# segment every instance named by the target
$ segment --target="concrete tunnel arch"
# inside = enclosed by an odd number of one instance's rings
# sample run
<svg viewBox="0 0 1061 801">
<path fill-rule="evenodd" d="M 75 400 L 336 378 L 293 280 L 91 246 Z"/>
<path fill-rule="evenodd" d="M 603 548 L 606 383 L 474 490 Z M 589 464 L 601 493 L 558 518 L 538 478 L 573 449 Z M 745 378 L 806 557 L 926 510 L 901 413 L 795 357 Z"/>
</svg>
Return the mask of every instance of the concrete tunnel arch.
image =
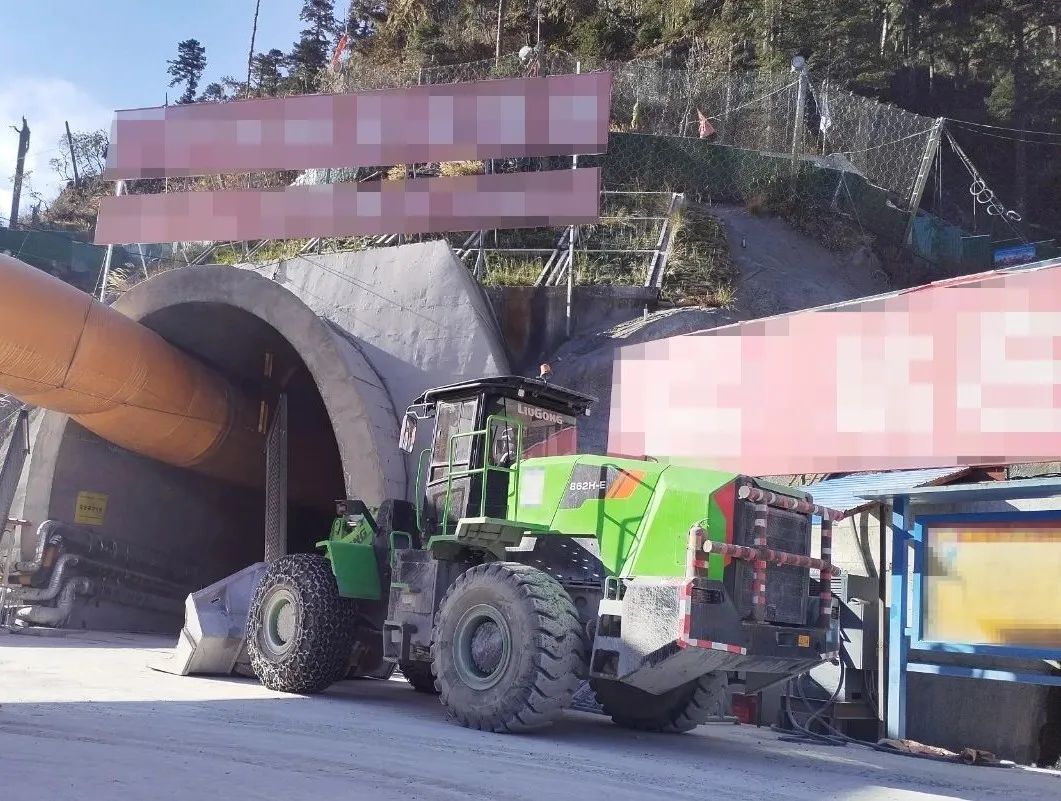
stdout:
<svg viewBox="0 0 1061 801">
<path fill-rule="evenodd" d="M 244 345 L 259 336 L 277 350 L 286 350 L 305 378 L 303 398 L 313 413 L 291 416 L 321 424 L 306 437 L 292 426 L 288 437 L 292 479 L 305 479 L 304 469 L 317 468 L 317 480 L 301 481 L 313 491 L 313 505 L 291 514 L 295 490 L 289 486 L 288 549 L 309 551 L 331 523 L 336 497 L 358 497 L 373 502 L 388 497 L 410 497 L 417 465 L 415 455 L 404 456 L 396 447 L 400 416 L 407 403 L 429 387 L 511 371 L 498 320 L 485 293 L 444 239 L 393 247 L 302 256 L 263 265 L 185 267 L 162 273 L 134 287 L 115 304 L 117 309 L 216 371 L 246 399 L 262 382 L 262 349 Z M 31 426 L 31 453 L 12 512 L 36 524 L 49 518 L 73 523 L 79 492 L 97 492 L 109 498 L 102 522 L 84 522 L 93 533 L 117 545 L 163 545 L 169 558 L 195 567 L 194 590 L 260 559 L 264 549 L 264 487 L 217 480 L 216 461 L 193 468 L 178 467 L 111 444 L 63 414 L 36 411 Z M 93 597 L 75 605 L 68 627 L 171 632 L 181 625 L 180 605 L 165 619 L 126 599 L 123 606 Z M 37 538 L 22 536 L 23 560 L 32 558 Z M 323 455 L 294 466 L 300 449 Z M 242 438 L 236 453 L 259 452 Z M 136 378 L 120 368 L 115 374 Z"/>
<path fill-rule="evenodd" d="M 312 416 L 320 417 L 329 434 L 307 443 L 289 442 L 289 448 L 320 448 L 322 460 L 341 474 L 310 482 L 321 485 L 316 504 L 319 512 L 292 550 L 302 550 L 325 535 L 330 502 L 344 494 L 374 503 L 388 497 L 406 498 L 409 484 L 406 463 L 397 447 L 399 417 L 408 399 L 393 401 L 380 375 L 350 336 L 316 314 L 291 291 L 253 271 L 225 266 L 204 266 L 168 271 L 134 287 L 114 305 L 119 311 L 161 334 L 164 338 L 222 372 L 235 361 L 247 361 L 243 378 L 262 370 L 262 361 L 253 346 L 240 353 L 240 332 L 272 337 L 280 349 L 290 349 L 279 361 L 304 372 Z M 158 462 L 107 443 L 61 413 L 45 412 L 38 422 L 28 470 L 23 518 L 38 522 L 50 518 L 73 522 L 75 501 L 81 491 L 101 492 L 111 498 L 104 522 L 95 527 L 100 535 L 203 561 L 201 581 L 205 584 L 262 557 L 263 488 L 224 487 L 215 478 Z M 171 628 L 173 622 L 148 615 L 113 609 L 102 619 L 87 611 L 88 627 Z M 34 543 L 23 541 L 24 558 L 28 558 Z M 228 349 L 226 355 L 212 349 L 211 344 Z M 226 336 L 217 336 L 220 322 Z M 289 520 L 289 546 L 293 537 Z"/>
<path fill-rule="evenodd" d="M 347 492 L 374 504 L 388 497 L 405 497 L 408 483 L 404 461 L 396 447 L 399 415 L 405 409 L 405 401 L 400 399 L 401 409 L 389 395 L 379 374 L 360 350 L 291 292 L 254 271 L 223 266 L 201 266 L 167 271 L 132 288 L 114 304 L 114 308 L 152 328 L 151 317 L 172 306 L 196 304 L 218 304 L 243 311 L 267 323 L 299 354 L 319 391 L 335 433 Z"/>
</svg>

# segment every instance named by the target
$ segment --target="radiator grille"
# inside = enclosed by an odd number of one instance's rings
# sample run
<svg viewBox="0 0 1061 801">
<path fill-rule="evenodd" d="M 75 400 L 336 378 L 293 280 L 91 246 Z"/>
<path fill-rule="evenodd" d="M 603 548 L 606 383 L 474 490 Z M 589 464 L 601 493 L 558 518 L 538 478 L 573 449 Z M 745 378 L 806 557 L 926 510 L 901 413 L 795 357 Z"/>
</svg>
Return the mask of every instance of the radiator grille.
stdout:
<svg viewBox="0 0 1061 801">
<path fill-rule="evenodd" d="M 766 588 L 766 621 L 801 625 L 806 623 L 810 576 L 808 569 L 795 566 L 768 565 Z M 767 517 L 767 548 L 803 555 L 810 555 L 811 526 L 809 517 L 795 512 L 770 508 Z M 754 568 L 751 563 L 734 559 L 728 572 L 733 576 L 728 588 L 735 599 L 742 616 L 751 616 Z M 737 501 L 734 525 L 734 544 L 754 546 L 754 506 L 746 501 Z"/>
</svg>

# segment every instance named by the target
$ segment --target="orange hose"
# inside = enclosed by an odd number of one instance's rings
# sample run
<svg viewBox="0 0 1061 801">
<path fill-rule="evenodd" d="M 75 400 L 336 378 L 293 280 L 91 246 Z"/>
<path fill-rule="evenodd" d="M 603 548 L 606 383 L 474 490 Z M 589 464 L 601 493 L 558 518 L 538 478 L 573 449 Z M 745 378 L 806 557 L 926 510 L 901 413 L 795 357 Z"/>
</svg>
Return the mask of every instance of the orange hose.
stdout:
<svg viewBox="0 0 1061 801">
<path fill-rule="evenodd" d="M 237 414 L 242 419 L 249 404 L 223 377 L 191 358 L 152 331 L 57 278 L 0 253 L 0 390 L 26 403 L 66 414 L 103 439 L 132 451 L 181 467 L 195 466 L 214 456 L 232 431 Z"/>
</svg>

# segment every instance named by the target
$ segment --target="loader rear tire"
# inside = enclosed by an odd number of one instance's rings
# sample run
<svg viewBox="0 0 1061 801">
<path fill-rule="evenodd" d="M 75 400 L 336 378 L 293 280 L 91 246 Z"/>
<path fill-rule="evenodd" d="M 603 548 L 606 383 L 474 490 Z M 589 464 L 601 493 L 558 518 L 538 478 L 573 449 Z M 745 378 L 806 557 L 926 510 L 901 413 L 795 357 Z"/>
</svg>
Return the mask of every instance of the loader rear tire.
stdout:
<svg viewBox="0 0 1061 801">
<path fill-rule="evenodd" d="M 634 730 L 667 733 L 681 733 L 688 732 L 712 718 L 725 714 L 728 702 L 728 680 L 725 672 L 707 674 L 660 695 L 655 695 L 635 687 L 612 680 L 592 679 L 590 683 L 599 703 L 617 725 Z"/>
<path fill-rule="evenodd" d="M 272 690 L 302 694 L 317 694 L 346 675 L 355 639 L 354 602 L 341 597 L 329 561 L 321 554 L 294 554 L 284 556 L 272 563 L 256 588 L 248 615 L 247 646 L 252 668 L 263 685 Z"/>
<path fill-rule="evenodd" d="M 586 647 L 582 627 L 570 596 L 554 578 L 535 568 L 518 563 L 494 562 L 472 567 L 458 577 L 442 601 L 435 624 L 432 647 L 433 667 L 442 703 L 462 726 L 493 732 L 524 732 L 551 725 L 570 703 L 586 667 Z"/>
<path fill-rule="evenodd" d="M 409 684 L 418 692 L 437 695 L 438 691 L 435 684 L 435 680 L 432 670 L 431 663 L 420 661 L 399 663 L 399 670 Z"/>
</svg>

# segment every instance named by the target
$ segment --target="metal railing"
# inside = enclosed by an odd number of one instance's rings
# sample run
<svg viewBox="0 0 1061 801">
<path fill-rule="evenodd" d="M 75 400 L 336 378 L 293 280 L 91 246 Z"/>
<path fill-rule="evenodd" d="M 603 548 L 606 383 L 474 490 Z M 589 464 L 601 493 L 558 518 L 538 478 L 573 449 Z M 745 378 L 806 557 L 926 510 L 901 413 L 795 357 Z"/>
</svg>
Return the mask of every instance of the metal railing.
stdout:
<svg viewBox="0 0 1061 801">
<path fill-rule="evenodd" d="M 440 536 L 447 536 L 448 531 L 454 479 L 482 475 L 482 482 L 479 494 L 479 517 L 486 517 L 487 489 L 491 473 L 504 474 L 514 478 L 515 484 L 509 486 L 509 493 L 518 496 L 519 486 L 519 468 L 522 454 L 523 426 L 519 420 L 503 415 L 491 415 L 487 419 L 485 428 L 466 432 L 459 432 L 450 436 L 448 445 L 447 460 L 446 492 L 442 518 Z M 506 430 L 515 430 L 515 448 L 513 452 L 513 463 L 511 467 L 502 467 L 491 462 L 493 432 L 498 423 L 503 424 Z M 473 447 L 475 437 L 484 437 L 482 466 L 458 470 L 454 470 L 457 440 L 470 439 Z M 469 446 L 469 466 L 474 448 Z"/>
</svg>

